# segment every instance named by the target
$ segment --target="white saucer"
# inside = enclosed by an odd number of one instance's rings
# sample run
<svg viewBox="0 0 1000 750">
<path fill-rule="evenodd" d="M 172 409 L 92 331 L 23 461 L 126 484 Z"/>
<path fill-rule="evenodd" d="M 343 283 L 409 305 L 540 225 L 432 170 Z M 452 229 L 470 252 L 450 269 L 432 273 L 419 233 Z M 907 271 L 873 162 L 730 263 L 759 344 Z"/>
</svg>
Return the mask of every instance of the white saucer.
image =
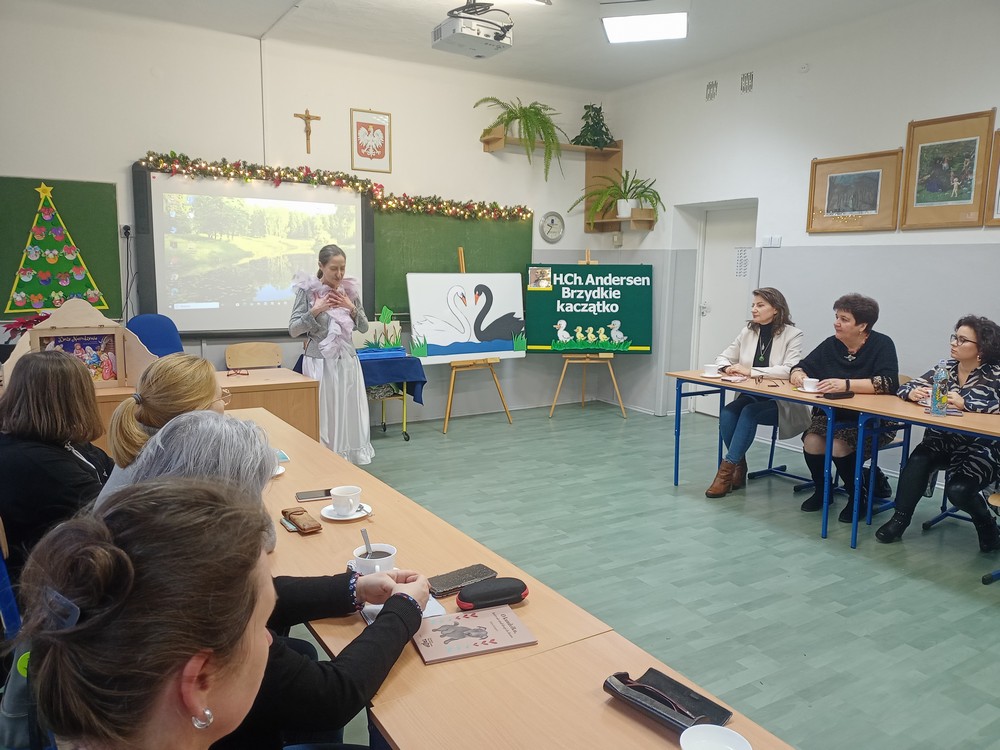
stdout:
<svg viewBox="0 0 1000 750">
<path fill-rule="evenodd" d="M 930 399 L 928 398 L 923 398 L 925 399 L 921 399 L 917 402 L 919 406 L 930 407 Z"/>
<path fill-rule="evenodd" d="M 750 743 L 740 734 L 725 727 L 709 724 L 702 724 L 692 726 L 684 730 L 680 736 L 680 745 L 683 750 L 752 750 Z"/>
<path fill-rule="evenodd" d="M 799 392 L 810 394 L 820 394 L 822 393 L 819 389 L 812 390 L 808 390 L 804 388 L 800 387 L 796 387 L 795 390 Z"/>
<path fill-rule="evenodd" d="M 272 475 L 272 477 L 276 477 L 282 475 L 286 470 L 284 466 L 278 465 Z"/>
<path fill-rule="evenodd" d="M 372 507 L 363 503 L 359 503 L 358 509 L 352 514 L 345 516 L 336 515 L 332 505 L 325 506 L 320 512 L 322 517 L 332 521 L 351 521 L 366 517 L 372 512 Z"/>
<path fill-rule="evenodd" d="M 709 374 L 701 373 L 700 375 L 701 377 L 710 378 L 721 378 L 723 374 L 719 373 L 713 374 Z"/>
</svg>

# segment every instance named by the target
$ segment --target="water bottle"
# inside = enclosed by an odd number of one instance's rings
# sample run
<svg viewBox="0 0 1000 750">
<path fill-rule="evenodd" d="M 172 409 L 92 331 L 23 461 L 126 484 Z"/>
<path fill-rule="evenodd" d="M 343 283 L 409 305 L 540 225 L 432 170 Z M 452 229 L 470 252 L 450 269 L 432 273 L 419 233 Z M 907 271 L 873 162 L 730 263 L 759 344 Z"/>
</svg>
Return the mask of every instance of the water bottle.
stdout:
<svg viewBox="0 0 1000 750">
<path fill-rule="evenodd" d="M 935 369 L 933 374 L 931 395 L 930 400 L 930 411 L 932 415 L 942 416 L 946 415 L 948 391 L 948 373 L 946 360 L 940 360 Z"/>
</svg>

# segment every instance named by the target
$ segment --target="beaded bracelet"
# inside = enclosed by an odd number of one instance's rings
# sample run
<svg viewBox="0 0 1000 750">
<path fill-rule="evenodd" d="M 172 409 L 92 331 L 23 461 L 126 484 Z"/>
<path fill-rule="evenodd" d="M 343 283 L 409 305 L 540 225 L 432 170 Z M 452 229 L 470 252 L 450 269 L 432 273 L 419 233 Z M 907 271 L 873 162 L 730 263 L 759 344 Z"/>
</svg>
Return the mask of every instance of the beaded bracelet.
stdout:
<svg viewBox="0 0 1000 750">
<path fill-rule="evenodd" d="M 364 607 L 364 603 L 358 601 L 357 594 L 357 582 L 360 577 L 359 573 L 355 572 L 352 576 L 349 585 L 349 592 L 355 611 L 361 611 Z"/>
</svg>

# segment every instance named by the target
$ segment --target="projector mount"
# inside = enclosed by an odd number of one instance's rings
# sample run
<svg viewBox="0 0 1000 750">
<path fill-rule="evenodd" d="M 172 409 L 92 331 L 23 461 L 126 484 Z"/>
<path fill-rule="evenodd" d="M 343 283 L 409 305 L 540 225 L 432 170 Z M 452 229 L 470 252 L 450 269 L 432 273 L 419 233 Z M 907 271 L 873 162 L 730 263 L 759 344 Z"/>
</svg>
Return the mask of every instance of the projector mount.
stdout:
<svg viewBox="0 0 1000 750">
<path fill-rule="evenodd" d="M 480 23 L 488 25 L 497 29 L 493 37 L 495 41 L 502 41 L 512 29 L 514 24 L 508 12 L 498 8 L 494 8 L 492 3 L 467 0 L 465 5 L 448 11 L 447 15 L 452 18 L 476 20 Z M 480 18 L 488 13 L 503 13 L 507 19 L 507 23 L 501 23 L 488 18 Z"/>
</svg>

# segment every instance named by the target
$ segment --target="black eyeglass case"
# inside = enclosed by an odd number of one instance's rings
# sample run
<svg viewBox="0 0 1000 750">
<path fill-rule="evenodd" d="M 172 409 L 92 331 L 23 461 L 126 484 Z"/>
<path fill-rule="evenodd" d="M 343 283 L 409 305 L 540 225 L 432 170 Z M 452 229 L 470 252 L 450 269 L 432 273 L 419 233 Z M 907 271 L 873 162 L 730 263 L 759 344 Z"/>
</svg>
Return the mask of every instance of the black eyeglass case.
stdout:
<svg viewBox="0 0 1000 750">
<path fill-rule="evenodd" d="M 605 680 L 603 687 L 606 692 L 637 710 L 679 733 L 693 725 L 700 724 L 725 725 L 732 717 L 732 712 L 688 687 L 657 670 L 650 668 L 638 680 L 632 680 L 627 672 L 615 673 Z M 670 699 L 674 704 L 682 707 L 696 718 L 690 717 L 672 707 L 666 699 Z"/>
<path fill-rule="evenodd" d="M 519 579 L 506 577 L 486 580 L 465 586 L 460 590 L 456 598 L 456 605 L 463 610 L 492 607 L 508 604 L 513 604 L 523 601 L 528 595 L 527 585 Z"/>
</svg>

